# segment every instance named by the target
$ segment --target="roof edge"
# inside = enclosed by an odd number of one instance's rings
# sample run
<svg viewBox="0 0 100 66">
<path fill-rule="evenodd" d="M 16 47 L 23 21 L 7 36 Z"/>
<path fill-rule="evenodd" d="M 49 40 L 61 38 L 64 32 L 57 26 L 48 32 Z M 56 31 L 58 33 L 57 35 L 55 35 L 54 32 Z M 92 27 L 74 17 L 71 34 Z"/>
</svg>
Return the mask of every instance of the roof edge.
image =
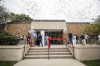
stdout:
<svg viewBox="0 0 100 66">
<path fill-rule="evenodd" d="M 7 24 L 31 24 L 31 22 L 7 22 Z"/>
<path fill-rule="evenodd" d="M 67 22 L 64 20 L 33 20 L 33 22 Z"/>
<path fill-rule="evenodd" d="M 90 22 L 66 22 L 66 24 L 90 24 Z"/>
<path fill-rule="evenodd" d="M 33 22 L 61 22 L 65 22 L 65 20 L 46 20 L 48 21 L 44 20 L 46 21 L 42 20 L 43 21 L 39 20 L 35 20 L 35 21 L 33 19 Z M 89 22 L 66 22 L 66 24 L 92 24 Z M 7 22 L 7 24 L 31 24 L 31 22 Z"/>
</svg>

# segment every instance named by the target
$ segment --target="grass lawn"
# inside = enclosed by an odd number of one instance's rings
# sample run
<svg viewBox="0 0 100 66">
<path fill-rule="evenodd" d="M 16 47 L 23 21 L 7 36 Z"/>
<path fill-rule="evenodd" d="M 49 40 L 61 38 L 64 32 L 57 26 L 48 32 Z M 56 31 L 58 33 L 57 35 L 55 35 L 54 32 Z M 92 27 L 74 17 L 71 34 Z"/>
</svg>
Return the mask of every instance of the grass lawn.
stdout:
<svg viewBox="0 0 100 66">
<path fill-rule="evenodd" d="M 0 61 L 0 66 L 12 66 L 16 63 L 18 62 L 16 61 Z"/>
<path fill-rule="evenodd" d="M 84 61 L 80 61 L 83 63 L 88 66 L 100 66 L 100 60 L 88 60 Z"/>
</svg>

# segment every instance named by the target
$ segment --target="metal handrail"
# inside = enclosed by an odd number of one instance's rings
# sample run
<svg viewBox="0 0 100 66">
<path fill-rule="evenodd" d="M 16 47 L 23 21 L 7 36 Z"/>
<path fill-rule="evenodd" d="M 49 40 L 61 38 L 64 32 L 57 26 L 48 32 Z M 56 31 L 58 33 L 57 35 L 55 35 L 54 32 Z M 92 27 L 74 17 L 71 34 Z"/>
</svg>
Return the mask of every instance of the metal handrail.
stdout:
<svg viewBox="0 0 100 66">
<path fill-rule="evenodd" d="M 48 39 L 48 61 L 49 59 L 49 37 Z"/>
</svg>

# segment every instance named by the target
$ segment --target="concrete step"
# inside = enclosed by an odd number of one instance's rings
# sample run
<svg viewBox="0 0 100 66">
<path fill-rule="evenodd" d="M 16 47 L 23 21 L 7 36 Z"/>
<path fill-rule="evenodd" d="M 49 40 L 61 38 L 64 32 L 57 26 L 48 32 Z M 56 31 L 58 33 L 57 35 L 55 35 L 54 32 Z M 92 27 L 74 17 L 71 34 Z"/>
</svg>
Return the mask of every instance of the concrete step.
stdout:
<svg viewBox="0 0 100 66">
<path fill-rule="evenodd" d="M 47 48 L 30 48 L 30 50 L 47 50 L 49 49 Z M 54 49 L 58 50 L 62 50 L 60 49 L 65 50 L 69 48 L 50 48 L 49 50 L 56 50 Z"/>
<path fill-rule="evenodd" d="M 73 53 L 69 52 L 49 52 L 49 55 L 71 55 Z M 48 52 L 29 52 L 27 53 L 25 54 L 27 55 L 48 55 Z"/>
<path fill-rule="evenodd" d="M 48 57 L 48 55 L 27 55 L 23 58 L 26 59 L 47 59 Z M 59 58 L 57 59 L 61 58 L 65 59 L 69 58 L 73 58 L 73 56 L 71 55 L 49 55 L 49 58 L 51 59 L 55 59 Z"/>
<path fill-rule="evenodd" d="M 57 50 L 62 50 L 63 51 L 64 50 L 65 51 L 70 49 L 49 49 L 50 51 Z M 28 49 L 31 50 L 47 50 L 48 52 L 48 49 Z"/>
<path fill-rule="evenodd" d="M 49 52 L 70 52 L 68 48 L 67 50 L 49 50 Z M 48 52 L 48 50 L 28 50 L 28 52 Z"/>
<path fill-rule="evenodd" d="M 26 53 L 24 58 L 27 59 L 48 59 L 48 47 L 33 47 L 29 49 L 27 53 Z M 57 48 L 53 47 L 49 49 L 49 55 L 50 59 L 57 59 L 55 58 L 60 59 L 62 59 L 73 58 L 73 56 L 69 49 L 65 47 L 55 47 Z"/>
</svg>

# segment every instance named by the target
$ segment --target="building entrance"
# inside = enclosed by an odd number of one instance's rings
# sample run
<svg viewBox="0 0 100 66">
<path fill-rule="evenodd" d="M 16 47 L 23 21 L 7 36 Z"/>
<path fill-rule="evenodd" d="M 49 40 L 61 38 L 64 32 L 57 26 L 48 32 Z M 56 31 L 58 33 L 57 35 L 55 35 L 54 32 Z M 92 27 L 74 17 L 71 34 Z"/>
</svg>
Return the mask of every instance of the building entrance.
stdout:
<svg viewBox="0 0 100 66">
<path fill-rule="evenodd" d="M 47 35 L 51 38 L 62 38 L 62 32 L 45 32 L 45 35 Z M 50 44 L 62 44 L 62 40 L 50 40 Z"/>
</svg>

